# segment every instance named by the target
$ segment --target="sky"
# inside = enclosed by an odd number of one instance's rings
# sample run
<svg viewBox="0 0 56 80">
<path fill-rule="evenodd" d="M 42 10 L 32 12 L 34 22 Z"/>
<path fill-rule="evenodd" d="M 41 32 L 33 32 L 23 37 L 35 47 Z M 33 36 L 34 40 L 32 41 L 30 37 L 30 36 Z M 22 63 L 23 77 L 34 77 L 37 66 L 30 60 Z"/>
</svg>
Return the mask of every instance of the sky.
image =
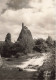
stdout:
<svg viewBox="0 0 56 80">
<path fill-rule="evenodd" d="M 0 0 L 0 41 L 1 41 L 5 40 L 5 37 L 7 33 L 11 33 L 13 43 L 15 41 L 16 41 L 20 33 L 22 26 L 22 21 L 26 27 L 27 26 L 30 31 L 31 31 L 33 38 L 37 38 L 35 39 L 41 38 L 45 39 L 49 36 L 53 37 L 51 38 L 56 40 L 56 12 L 55 14 L 56 8 L 56 0 Z"/>
</svg>

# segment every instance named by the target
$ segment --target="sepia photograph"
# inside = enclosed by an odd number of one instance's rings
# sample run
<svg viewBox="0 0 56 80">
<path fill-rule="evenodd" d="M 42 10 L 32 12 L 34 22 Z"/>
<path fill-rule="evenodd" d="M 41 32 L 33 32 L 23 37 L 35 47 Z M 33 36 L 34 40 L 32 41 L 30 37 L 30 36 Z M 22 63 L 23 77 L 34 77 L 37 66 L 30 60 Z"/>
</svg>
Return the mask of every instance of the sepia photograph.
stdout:
<svg viewBox="0 0 56 80">
<path fill-rule="evenodd" d="M 56 11 L 56 0 L 0 0 L 0 80 L 56 80 L 56 49 Z"/>
</svg>

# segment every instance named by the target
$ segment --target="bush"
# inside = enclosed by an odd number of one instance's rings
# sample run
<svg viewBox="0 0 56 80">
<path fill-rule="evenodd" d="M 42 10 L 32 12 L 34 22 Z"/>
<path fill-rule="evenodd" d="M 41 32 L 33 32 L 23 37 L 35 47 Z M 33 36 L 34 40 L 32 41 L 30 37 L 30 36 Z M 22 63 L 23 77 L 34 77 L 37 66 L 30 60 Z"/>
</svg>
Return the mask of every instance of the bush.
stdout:
<svg viewBox="0 0 56 80">
<path fill-rule="evenodd" d="M 45 52 L 49 51 L 49 49 L 46 42 L 44 41 L 46 40 L 39 38 L 41 39 L 39 39 L 35 41 L 35 45 L 33 49 L 34 50 L 40 52 Z"/>
<path fill-rule="evenodd" d="M 4 41 L 0 41 L 0 54 L 2 54 L 3 50 Z"/>
<path fill-rule="evenodd" d="M 24 51 L 24 48 L 21 46 L 19 41 L 18 41 L 16 42 L 15 42 L 11 48 L 12 55 L 17 55 L 18 52 L 21 53 Z"/>
<path fill-rule="evenodd" d="M 46 42 L 49 47 L 50 48 L 54 47 L 54 42 L 50 36 L 49 35 L 46 41 Z"/>
<path fill-rule="evenodd" d="M 3 51 L 1 55 L 3 57 L 11 57 L 12 53 L 11 54 L 11 49 L 12 43 L 9 43 L 9 45 L 6 41 L 3 47 Z"/>
<path fill-rule="evenodd" d="M 55 51 L 56 47 L 56 41 L 52 40 L 52 39 L 49 35 L 46 41 L 47 44 L 49 48 L 51 53 L 55 54 L 55 53 L 56 49 Z"/>
<path fill-rule="evenodd" d="M 51 80 L 55 80 L 55 55 L 53 54 L 49 57 L 50 58 L 46 60 L 48 61 L 43 62 L 45 63 L 36 70 L 38 71 L 34 73 L 32 77 L 33 77 L 33 80 Z M 50 54 L 51 54 L 51 53 L 50 52 Z M 46 73 L 47 73 L 47 74 L 46 75 Z M 48 78 L 49 79 L 47 79 L 47 78 Z"/>
</svg>

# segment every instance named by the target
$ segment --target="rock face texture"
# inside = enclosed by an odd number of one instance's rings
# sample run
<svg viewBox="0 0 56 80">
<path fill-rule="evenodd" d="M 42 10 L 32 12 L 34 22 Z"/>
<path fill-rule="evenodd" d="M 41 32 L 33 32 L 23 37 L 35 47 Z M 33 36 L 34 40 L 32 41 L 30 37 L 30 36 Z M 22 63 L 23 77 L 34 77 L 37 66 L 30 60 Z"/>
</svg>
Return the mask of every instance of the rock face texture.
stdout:
<svg viewBox="0 0 56 80">
<path fill-rule="evenodd" d="M 21 46 L 23 47 L 24 51 L 24 53 L 28 53 L 31 52 L 34 45 L 34 43 L 31 32 L 30 31 L 26 26 L 25 27 L 23 22 L 22 24 L 22 29 L 18 38 L 17 41 L 19 41 Z"/>
<path fill-rule="evenodd" d="M 6 36 L 5 41 L 6 42 L 11 42 L 11 34 L 9 32 Z"/>
<path fill-rule="evenodd" d="M 3 45 L 2 52 L 1 56 L 4 57 L 10 57 L 11 55 L 11 51 L 10 53 L 12 44 L 11 39 L 11 35 L 12 34 L 8 33 L 5 38 L 5 41 Z"/>
</svg>

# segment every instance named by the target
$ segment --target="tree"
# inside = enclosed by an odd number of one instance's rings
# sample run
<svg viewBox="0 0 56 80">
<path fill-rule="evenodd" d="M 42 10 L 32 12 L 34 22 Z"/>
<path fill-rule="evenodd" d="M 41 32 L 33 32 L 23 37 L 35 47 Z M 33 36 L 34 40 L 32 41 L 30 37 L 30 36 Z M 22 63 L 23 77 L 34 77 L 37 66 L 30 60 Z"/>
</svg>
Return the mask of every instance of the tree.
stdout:
<svg viewBox="0 0 56 80">
<path fill-rule="evenodd" d="M 41 38 L 35 41 L 35 45 L 33 49 L 36 51 L 41 52 L 46 52 L 48 49 L 48 47 L 44 39 Z"/>
<path fill-rule="evenodd" d="M 11 48 L 12 52 L 11 50 L 12 54 L 12 55 L 16 55 L 18 53 L 22 53 L 24 49 L 23 48 L 20 44 L 20 42 L 18 41 L 16 41 Z"/>
<path fill-rule="evenodd" d="M 49 35 L 46 41 L 46 42 L 49 47 L 49 48 L 53 48 L 54 46 L 54 42 L 50 36 Z"/>
</svg>

